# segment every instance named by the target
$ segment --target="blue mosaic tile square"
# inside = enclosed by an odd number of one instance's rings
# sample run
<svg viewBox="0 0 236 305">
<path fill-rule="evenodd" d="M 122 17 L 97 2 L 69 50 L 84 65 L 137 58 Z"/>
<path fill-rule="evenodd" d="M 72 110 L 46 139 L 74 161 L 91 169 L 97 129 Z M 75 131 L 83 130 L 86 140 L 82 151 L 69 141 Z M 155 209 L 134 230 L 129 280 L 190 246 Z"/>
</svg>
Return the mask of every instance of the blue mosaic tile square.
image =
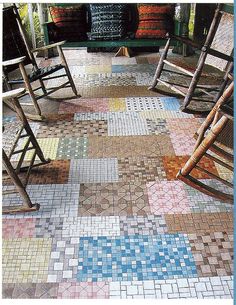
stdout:
<svg viewBox="0 0 236 305">
<path fill-rule="evenodd" d="M 77 281 L 111 281 L 134 280 L 134 278 L 141 280 L 168 279 L 176 277 L 193 277 L 197 276 L 196 266 L 192 254 L 187 235 L 181 234 L 163 234 L 161 235 L 150 235 L 152 236 L 139 235 L 108 237 L 103 236 L 93 237 L 81 237 L 79 243 L 79 256 L 80 260 L 78 266 Z"/>
<path fill-rule="evenodd" d="M 160 101 L 162 102 L 164 110 L 177 111 L 179 111 L 180 105 L 180 104 L 177 98 L 173 97 L 160 97 Z"/>
</svg>

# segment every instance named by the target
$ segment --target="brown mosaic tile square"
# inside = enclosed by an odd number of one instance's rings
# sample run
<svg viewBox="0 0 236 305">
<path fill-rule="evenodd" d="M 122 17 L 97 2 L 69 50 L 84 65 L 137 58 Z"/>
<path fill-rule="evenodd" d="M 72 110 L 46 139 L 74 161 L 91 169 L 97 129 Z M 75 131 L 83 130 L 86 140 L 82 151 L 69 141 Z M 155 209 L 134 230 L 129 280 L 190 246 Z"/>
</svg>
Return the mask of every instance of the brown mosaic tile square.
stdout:
<svg viewBox="0 0 236 305">
<path fill-rule="evenodd" d="M 71 121 L 58 121 L 54 122 L 42 123 L 39 130 L 37 134 L 37 138 L 42 138 L 40 137 L 47 138 L 60 138 L 65 137 L 63 138 L 79 137 L 87 135 L 91 135 L 102 136 L 107 135 L 107 122 L 102 120 L 91 120 L 89 121 L 75 121 L 77 122 Z"/>
<path fill-rule="evenodd" d="M 46 121 L 49 122 L 66 121 L 74 121 L 74 114 L 72 113 L 64 113 L 62 114 L 50 114 L 46 115 Z"/>
<path fill-rule="evenodd" d="M 5 299 L 36 299 L 34 298 L 43 299 L 53 299 L 57 298 L 58 287 L 58 283 L 27 283 L 22 283 L 20 284 L 3 284 L 2 289 L 2 297 Z"/>
<path fill-rule="evenodd" d="M 96 136 L 90 136 L 89 139 L 88 156 L 91 158 L 115 157 L 119 158 L 130 157 L 139 157 L 144 156 L 149 157 L 169 155 L 174 155 L 173 147 L 169 136 L 159 135 L 151 135 L 149 136 L 105 136 L 101 138 Z"/>
<path fill-rule="evenodd" d="M 34 168 L 31 173 L 29 180 L 29 184 L 64 184 L 68 183 L 69 172 L 70 166 L 70 160 L 52 160 L 50 163 L 45 165 Z"/>
<path fill-rule="evenodd" d="M 163 165 L 161 157 L 135 157 L 137 158 L 129 157 L 124 158 L 119 158 L 118 161 L 119 181 L 128 182 L 128 183 L 133 182 L 140 182 L 145 183 L 154 181 L 158 181 L 162 180 L 166 178 L 166 174 Z"/>
<path fill-rule="evenodd" d="M 168 156 L 166 155 L 162 157 L 164 166 L 166 173 L 167 179 L 170 180 L 175 180 L 178 172 L 185 164 L 188 160 L 190 156 Z M 203 157 L 199 163 L 200 166 L 205 169 L 208 170 L 217 175 L 217 170 L 213 161 L 205 157 Z M 210 177 L 205 173 L 196 169 L 194 169 L 191 173 L 195 178 L 200 179 L 209 179 Z"/>
<path fill-rule="evenodd" d="M 121 183 L 87 184 L 81 184 L 80 189 L 78 216 L 118 216 L 141 215 L 145 215 L 150 214 L 150 212 L 147 193 L 145 185 L 139 182 L 135 183 Z"/>
<path fill-rule="evenodd" d="M 225 231 L 231 233 L 233 232 L 233 214 L 228 212 L 219 212 L 215 213 L 202 213 L 180 214 L 165 214 L 165 218 L 168 230 L 168 233 L 193 233 L 202 234 L 214 232 L 218 232 Z"/>
<path fill-rule="evenodd" d="M 188 236 L 191 248 L 196 265 L 198 274 L 199 277 L 224 276 L 228 276 L 233 274 L 233 236 L 225 232 L 219 231 L 217 232 L 205 233 L 204 235 L 194 234 L 188 234 Z"/>
</svg>

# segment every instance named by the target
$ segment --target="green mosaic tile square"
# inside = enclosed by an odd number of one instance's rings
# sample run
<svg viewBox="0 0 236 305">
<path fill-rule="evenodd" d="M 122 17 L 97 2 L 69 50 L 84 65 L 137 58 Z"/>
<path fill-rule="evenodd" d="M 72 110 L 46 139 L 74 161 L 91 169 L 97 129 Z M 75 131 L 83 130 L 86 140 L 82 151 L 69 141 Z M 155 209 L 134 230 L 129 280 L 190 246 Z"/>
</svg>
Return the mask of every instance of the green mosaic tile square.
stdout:
<svg viewBox="0 0 236 305">
<path fill-rule="evenodd" d="M 76 159 L 87 158 L 88 138 L 86 137 L 82 137 L 78 138 L 60 138 L 58 147 L 57 152 L 57 159 L 64 159 L 62 160 L 69 159 Z"/>
</svg>

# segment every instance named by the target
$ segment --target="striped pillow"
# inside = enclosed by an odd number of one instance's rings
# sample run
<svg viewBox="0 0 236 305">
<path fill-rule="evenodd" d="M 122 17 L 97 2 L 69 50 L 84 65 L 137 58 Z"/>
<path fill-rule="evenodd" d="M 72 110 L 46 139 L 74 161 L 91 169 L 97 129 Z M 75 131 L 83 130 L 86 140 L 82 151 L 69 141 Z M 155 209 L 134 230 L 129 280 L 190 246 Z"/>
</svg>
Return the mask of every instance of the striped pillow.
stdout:
<svg viewBox="0 0 236 305">
<path fill-rule="evenodd" d="M 95 40 L 99 39 L 106 40 L 112 40 L 119 39 L 125 37 L 126 33 L 127 24 L 128 18 L 128 10 L 126 4 L 90 4 L 91 22 L 91 40 Z"/>
<path fill-rule="evenodd" d="M 56 27 L 61 40 L 74 41 L 82 40 L 86 40 L 87 36 L 86 32 L 87 30 L 86 13 L 86 9 L 84 5 L 80 4 L 81 5 L 69 6 L 50 6 L 49 9 L 51 16 L 52 20 Z"/>
<path fill-rule="evenodd" d="M 139 24 L 136 33 L 135 38 L 164 38 L 169 31 L 170 31 L 173 24 L 174 6 L 171 4 L 137 4 L 138 8 L 139 16 Z"/>
</svg>

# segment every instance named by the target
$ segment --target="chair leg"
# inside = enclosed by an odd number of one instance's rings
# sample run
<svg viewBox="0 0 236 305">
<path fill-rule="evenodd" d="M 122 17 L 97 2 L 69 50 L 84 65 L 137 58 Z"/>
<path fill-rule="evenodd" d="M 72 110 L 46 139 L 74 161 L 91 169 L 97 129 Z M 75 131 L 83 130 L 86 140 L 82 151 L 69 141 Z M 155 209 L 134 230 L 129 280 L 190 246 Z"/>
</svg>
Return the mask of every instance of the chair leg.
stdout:
<svg viewBox="0 0 236 305">
<path fill-rule="evenodd" d="M 186 110 L 187 107 L 190 103 L 194 93 L 194 91 L 197 85 L 201 75 L 204 65 L 207 55 L 206 51 L 202 52 L 198 61 L 197 68 L 194 73 L 193 77 L 189 86 L 189 88 L 184 100 L 184 104 L 179 108 L 183 111 Z"/>
<path fill-rule="evenodd" d="M 25 69 L 24 65 L 21 63 L 19 63 L 19 67 L 23 78 L 26 86 L 26 90 L 27 89 L 30 96 L 32 100 L 35 110 L 37 114 L 37 115 L 41 116 L 41 111 L 40 109 L 36 98 L 31 85 L 29 81 L 28 76 Z"/>
<path fill-rule="evenodd" d="M 168 39 L 163 52 L 160 58 L 160 60 L 157 67 L 153 80 L 153 81 L 152 85 L 147 89 L 151 90 L 155 88 L 158 82 L 158 78 L 159 78 L 162 72 L 164 65 L 164 60 L 166 59 L 170 45 L 170 42 L 171 38 L 168 38 Z"/>
<path fill-rule="evenodd" d="M 3 163 L 9 176 L 10 176 L 17 190 L 21 196 L 23 200 L 24 203 L 23 207 L 14 207 L 14 210 L 10 209 L 5 211 L 6 212 L 2 211 L 5 213 L 24 211 L 34 211 L 39 209 L 39 204 L 33 205 L 29 196 L 25 189 L 25 188 L 15 171 L 10 162 L 4 150 L 2 150 L 2 153 Z"/>
<path fill-rule="evenodd" d="M 77 92 L 74 82 L 72 77 L 67 63 L 63 52 L 61 46 L 57 46 L 58 52 L 61 59 L 62 63 L 64 66 L 66 73 L 71 85 L 71 87 L 73 91 L 76 96 L 81 97 Z"/>
</svg>

